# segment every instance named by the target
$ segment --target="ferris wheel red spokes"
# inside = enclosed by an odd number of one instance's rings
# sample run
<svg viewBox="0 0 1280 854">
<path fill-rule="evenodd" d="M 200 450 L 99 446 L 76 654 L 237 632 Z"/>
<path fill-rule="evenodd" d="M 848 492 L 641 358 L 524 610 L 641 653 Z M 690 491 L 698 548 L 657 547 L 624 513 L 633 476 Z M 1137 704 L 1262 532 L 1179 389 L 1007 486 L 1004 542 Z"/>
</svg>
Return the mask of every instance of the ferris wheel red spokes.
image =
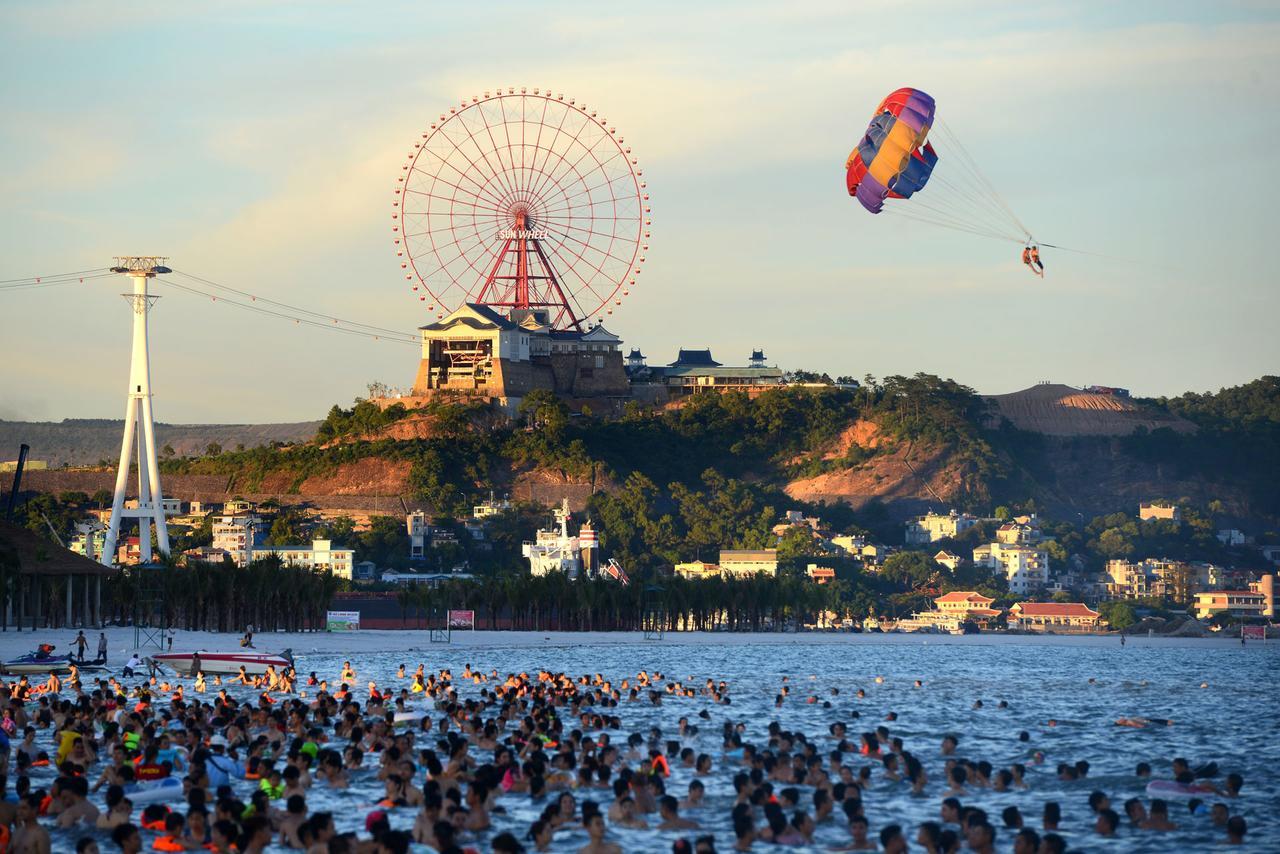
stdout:
<svg viewBox="0 0 1280 854">
<path fill-rule="evenodd" d="M 581 329 L 594 318 L 600 322 L 628 295 L 644 260 L 650 225 L 647 192 L 635 160 L 617 132 L 584 106 L 548 91 L 511 88 L 468 100 L 441 117 L 411 150 L 396 189 L 394 228 L 396 245 L 406 277 L 437 318 L 469 301 L 504 308 L 546 309 L 554 329 Z"/>
</svg>

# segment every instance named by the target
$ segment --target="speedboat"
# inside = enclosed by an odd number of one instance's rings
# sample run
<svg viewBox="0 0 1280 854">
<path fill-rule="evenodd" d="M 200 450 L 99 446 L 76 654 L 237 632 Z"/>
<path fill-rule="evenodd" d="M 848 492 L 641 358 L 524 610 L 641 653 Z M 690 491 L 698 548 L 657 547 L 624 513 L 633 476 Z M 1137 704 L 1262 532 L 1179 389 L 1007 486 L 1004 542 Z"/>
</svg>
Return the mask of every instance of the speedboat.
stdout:
<svg viewBox="0 0 1280 854">
<path fill-rule="evenodd" d="M 149 656 L 149 660 L 182 673 L 192 672 L 195 658 L 199 656 L 199 662 L 193 668 L 207 674 L 234 675 L 239 673 L 242 666 L 248 675 L 263 675 L 269 666 L 279 670 L 293 666 L 292 651 L 287 649 L 278 654 L 262 652 L 244 651 L 223 652 L 202 650 L 191 652 L 176 652 L 162 653 Z"/>
<path fill-rule="evenodd" d="M 59 672 L 68 672 L 70 665 L 80 663 L 69 655 L 53 655 L 53 646 L 46 644 L 41 644 L 35 651 L 14 659 L 4 661 L 2 666 L 5 673 L 14 674 L 37 674 Z"/>
</svg>

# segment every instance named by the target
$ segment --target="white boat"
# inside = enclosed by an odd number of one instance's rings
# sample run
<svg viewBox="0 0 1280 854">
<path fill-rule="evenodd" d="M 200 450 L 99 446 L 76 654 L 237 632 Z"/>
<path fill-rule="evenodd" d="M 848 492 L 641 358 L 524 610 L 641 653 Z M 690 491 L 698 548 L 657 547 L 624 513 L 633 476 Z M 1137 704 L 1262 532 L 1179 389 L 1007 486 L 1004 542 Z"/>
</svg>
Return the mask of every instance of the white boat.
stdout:
<svg viewBox="0 0 1280 854">
<path fill-rule="evenodd" d="M 279 670 L 293 666 L 292 651 L 287 649 L 280 654 L 248 651 L 224 652 L 201 650 L 195 652 L 163 653 L 150 656 L 149 660 L 159 665 L 166 666 L 181 673 L 189 673 L 196 669 L 207 674 L 234 675 L 240 672 L 242 666 L 248 675 L 264 675 L 269 666 Z M 200 662 L 195 663 L 197 655 Z"/>
</svg>

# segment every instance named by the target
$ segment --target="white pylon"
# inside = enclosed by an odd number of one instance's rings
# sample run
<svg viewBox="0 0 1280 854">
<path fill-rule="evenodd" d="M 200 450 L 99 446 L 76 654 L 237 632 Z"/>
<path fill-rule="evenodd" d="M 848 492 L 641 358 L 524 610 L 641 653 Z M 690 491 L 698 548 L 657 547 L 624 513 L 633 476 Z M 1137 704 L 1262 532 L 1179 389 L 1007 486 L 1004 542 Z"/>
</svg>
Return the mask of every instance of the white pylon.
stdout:
<svg viewBox="0 0 1280 854">
<path fill-rule="evenodd" d="M 140 554 L 143 564 L 151 561 L 151 524 L 155 525 L 158 549 L 163 554 L 169 554 L 169 543 L 161 490 L 152 411 L 148 345 L 148 312 L 156 297 L 147 293 L 148 279 L 171 270 L 162 264 L 168 259 L 152 256 L 117 257 L 112 271 L 129 276 L 134 284 L 132 293 L 122 294 L 130 303 L 134 313 L 131 366 L 122 444 L 109 525 L 100 562 L 109 565 L 114 563 L 122 519 L 138 518 Z M 132 455 L 137 450 L 138 495 L 137 508 L 124 508 L 125 496 Z"/>
</svg>

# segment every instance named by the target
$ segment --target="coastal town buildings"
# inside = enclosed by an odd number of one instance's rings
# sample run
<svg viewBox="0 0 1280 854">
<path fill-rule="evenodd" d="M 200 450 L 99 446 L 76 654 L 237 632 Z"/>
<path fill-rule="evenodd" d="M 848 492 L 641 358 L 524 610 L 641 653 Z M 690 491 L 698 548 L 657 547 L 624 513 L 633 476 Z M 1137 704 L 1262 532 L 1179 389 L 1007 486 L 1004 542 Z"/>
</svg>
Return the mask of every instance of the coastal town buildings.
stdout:
<svg viewBox="0 0 1280 854">
<path fill-rule="evenodd" d="M 1254 618 L 1275 618 L 1275 589 L 1276 575 L 1266 574 L 1256 581 L 1249 584 L 1248 589 L 1204 591 L 1195 593 L 1193 606 L 1195 614 L 1199 619 L 1207 619 L 1224 612 L 1234 617 L 1245 619 Z"/>
<path fill-rule="evenodd" d="M 1003 614 L 1002 610 L 990 608 L 995 600 L 974 591 L 954 591 L 934 598 L 934 609 L 924 612 L 917 612 L 910 619 L 897 621 L 896 627 L 905 631 L 933 630 L 956 634 L 962 634 L 967 623 L 972 628 L 986 629 Z"/>
<path fill-rule="evenodd" d="M 908 545 L 926 544 L 943 539 L 956 538 L 979 522 L 977 518 L 965 513 L 957 513 L 954 509 L 945 514 L 938 514 L 931 511 L 924 515 L 908 521 L 905 525 L 905 540 Z"/>
<path fill-rule="evenodd" d="M 679 577 L 693 579 L 720 577 L 722 568 L 717 564 L 696 560 L 690 562 L 676 563 L 673 568 L 674 574 Z"/>
<path fill-rule="evenodd" d="M 722 574 L 731 577 L 749 576 L 762 573 L 771 576 L 777 576 L 777 549 L 748 549 L 728 550 L 722 549 L 719 554 L 719 563 Z"/>
<path fill-rule="evenodd" d="M 833 568 L 820 566 L 816 564 L 808 564 L 805 571 L 806 576 L 811 580 L 818 584 L 825 584 L 835 580 L 835 569 Z"/>
<path fill-rule="evenodd" d="M 1147 558 L 1136 563 L 1116 558 L 1107 562 L 1103 584 L 1108 598 L 1129 598 L 1160 597 L 1183 603 L 1189 602 L 1192 592 L 1203 585 L 1198 584 L 1195 571 L 1187 562 L 1164 559 Z"/>
<path fill-rule="evenodd" d="M 959 555 L 956 555 L 945 550 L 940 550 L 933 556 L 933 560 L 940 565 L 954 572 L 959 566 L 963 560 Z"/>
<path fill-rule="evenodd" d="M 1048 583 L 1049 557 L 1047 550 L 1041 546 L 1016 543 L 995 542 L 977 547 L 973 551 L 973 562 L 976 566 L 988 568 L 1003 575 L 1007 581 L 1010 593 L 1014 595 L 1027 595 L 1043 588 Z"/>
<path fill-rule="evenodd" d="M 68 548 L 75 553 L 93 560 L 99 560 L 105 547 L 107 529 L 105 524 L 95 519 L 87 521 L 75 523 L 75 533 L 68 544 Z"/>
<path fill-rule="evenodd" d="M 226 552 L 237 566 L 246 566 L 252 559 L 252 555 L 263 528 L 263 519 L 256 514 L 244 511 L 230 512 L 224 509 L 224 514 L 215 517 L 212 523 L 212 547 Z"/>
<path fill-rule="evenodd" d="M 1096 628 L 1100 614 L 1081 603 L 1018 602 L 1009 609 L 1008 622 L 1009 628 L 1033 631 L 1087 631 Z"/>
</svg>

